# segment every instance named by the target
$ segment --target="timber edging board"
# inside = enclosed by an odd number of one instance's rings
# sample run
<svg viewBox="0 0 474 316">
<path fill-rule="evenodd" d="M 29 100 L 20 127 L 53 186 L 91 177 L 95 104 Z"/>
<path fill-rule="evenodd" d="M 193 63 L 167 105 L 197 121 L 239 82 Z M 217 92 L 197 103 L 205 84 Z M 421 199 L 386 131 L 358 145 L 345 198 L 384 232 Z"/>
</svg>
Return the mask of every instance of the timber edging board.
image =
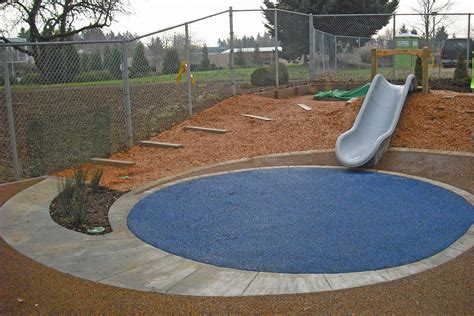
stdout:
<svg viewBox="0 0 474 316">
<path fill-rule="evenodd" d="M 161 142 L 145 141 L 141 141 L 140 144 L 141 146 L 148 147 L 168 148 L 174 148 L 176 149 L 184 147 L 182 144 L 178 144 Z"/>
<path fill-rule="evenodd" d="M 118 167 L 122 168 L 129 167 L 135 165 L 135 162 L 131 161 L 119 160 L 108 159 L 100 158 L 92 158 L 90 159 L 91 163 L 98 165 L 103 165 L 107 166 Z"/>
<path fill-rule="evenodd" d="M 224 129 L 210 128 L 195 126 L 185 126 L 184 129 L 187 130 L 200 131 L 212 133 L 222 134 L 228 132 L 228 130 Z"/>
</svg>

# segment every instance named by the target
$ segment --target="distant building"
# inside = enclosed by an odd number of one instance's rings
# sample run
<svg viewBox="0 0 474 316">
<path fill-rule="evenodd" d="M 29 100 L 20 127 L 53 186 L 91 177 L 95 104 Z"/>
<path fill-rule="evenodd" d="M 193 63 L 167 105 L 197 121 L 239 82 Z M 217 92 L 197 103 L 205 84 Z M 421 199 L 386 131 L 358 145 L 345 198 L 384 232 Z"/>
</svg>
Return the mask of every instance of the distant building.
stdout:
<svg viewBox="0 0 474 316">
<path fill-rule="evenodd" d="M 209 53 L 209 60 L 211 65 L 214 65 L 218 68 L 228 68 L 229 60 L 230 48 L 219 53 Z M 275 59 L 275 47 L 259 47 L 260 54 L 260 58 L 263 64 L 273 64 Z M 234 57 L 240 49 L 243 54 L 245 60 L 247 64 L 251 64 L 253 59 L 253 55 L 255 51 L 255 48 L 234 48 Z M 279 58 L 279 61 L 286 64 L 287 62 L 286 60 Z M 278 46 L 278 51 L 281 52 L 282 48 Z"/>
</svg>

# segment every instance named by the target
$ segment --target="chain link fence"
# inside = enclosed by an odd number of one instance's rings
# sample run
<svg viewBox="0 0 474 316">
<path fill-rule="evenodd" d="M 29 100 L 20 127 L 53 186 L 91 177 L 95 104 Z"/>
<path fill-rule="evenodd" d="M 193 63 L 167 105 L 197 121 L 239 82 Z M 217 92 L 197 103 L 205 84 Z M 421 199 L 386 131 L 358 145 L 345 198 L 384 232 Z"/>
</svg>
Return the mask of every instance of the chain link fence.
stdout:
<svg viewBox="0 0 474 316">
<path fill-rule="evenodd" d="M 37 43 L 16 42 L 0 45 L 0 104 L 0 182 L 42 175 L 80 164 L 92 157 L 106 157 L 115 152 L 126 149 L 139 142 L 232 95 L 269 89 L 273 86 L 313 81 L 370 82 L 371 49 L 414 48 L 430 47 L 434 51 L 429 73 L 432 79 L 451 78 L 455 70 L 442 67 L 442 50 L 445 39 L 455 37 L 466 41 L 468 50 L 472 49 L 470 42 L 471 33 L 470 14 L 456 15 L 433 15 L 429 17 L 431 32 L 426 37 L 420 15 L 312 15 L 279 10 L 229 10 L 128 40 L 88 41 Z M 391 56 L 378 59 L 379 71 L 391 80 L 401 80 L 414 71 L 414 59 L 410 56 Z M 271 75 L 270 88 L 252 86 L 252 73 L 259 68 L 266 68 Z M 262 24 L 255 27 L 252 35 L 248 33 L 248 20 L 262 20 Z M 456 34 L 442 34 L 441 27 L 446 31 L 455 30 Z"/>
</svg>

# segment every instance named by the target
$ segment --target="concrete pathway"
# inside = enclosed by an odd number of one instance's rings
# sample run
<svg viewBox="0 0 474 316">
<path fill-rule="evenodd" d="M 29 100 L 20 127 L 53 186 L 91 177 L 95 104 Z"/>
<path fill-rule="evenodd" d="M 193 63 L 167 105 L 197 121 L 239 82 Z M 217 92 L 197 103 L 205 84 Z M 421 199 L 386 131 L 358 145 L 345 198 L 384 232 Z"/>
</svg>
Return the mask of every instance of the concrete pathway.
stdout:
<svg viewBox="0 0 474 316">
<path fill-rule="evenodd" d="M 113 229 L 112 233 L 99 236 L 89 236 L 66 229 L 53 222 L 49 214 L 49 206 L 52 200 L 57 195 L 58 179 L 49 178 L 12 197 L 0 210 L 0 235 L 14 248 L 32 259 L 63 272 L 86 279 L 116 286 L 146 291 L 188 295 L 215 296 L 228 296 L 303 293 L 335 290 L 368 285 L 398 279 L 433 268 L 453 259 L 474 246 L 474 225 L 458 240 L 442 252 L 418 262 L 390 269 L 354 273 L 332 274 L 289 274 L 256 272 L 222 268 L 192 261 L 163 251 L 146 244 L 134 236 L 128 229 L 126 221 L 129 211 L 140 199 L 154 191 L 187 179 L 168 183 L 141 193 L 129 192 L 116 201 L 110 211 L 110 222 Z M 437 185 L 460 195 L 474 205 L 474 195 L 446 184 L 414 176 L 392 172 L 378 171 L 390 174 L 405 176 Z"/>
</svg>

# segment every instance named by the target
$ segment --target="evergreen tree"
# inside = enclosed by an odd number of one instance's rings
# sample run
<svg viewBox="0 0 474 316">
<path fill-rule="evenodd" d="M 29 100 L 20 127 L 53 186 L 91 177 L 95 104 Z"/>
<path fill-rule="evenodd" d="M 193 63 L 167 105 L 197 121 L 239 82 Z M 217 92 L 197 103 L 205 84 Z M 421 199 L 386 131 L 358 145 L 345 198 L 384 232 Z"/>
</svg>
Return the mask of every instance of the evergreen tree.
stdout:
<svg viewBox="0 0 474 316">
<path fill-rule="evenodd" d="M 99 50 L 96 50 L 95 52 L 90 55 L 89 65 L 90 70 L 95 71 L 103 70 L 104 69 L 103 66 L 102 57 Z"/>
<path fill-rule="evenodd" d="M 246 62 L 244 56 L 244 54 L 241 47 L 236 53 L 235 60 L 235 65 L 240 67 L 244 67 L 246 66 Z"/>
<path fill-rule="evenodd" d="M 131 77 L 141 77 L 145 76 L 149 73 L 150 69 L 149 61 L 148 60 L 145 55 L 144 45 L 140 42 L 136 45 L 134 52 L 132 60 L 131 72 L 130 73 Z"/>
<path fill-rule="evenodd" d="M 443 42 L 447 40 L 449 36 L 446 30 L 445 26 L 441 26 L 436 30 L 435 39 L 436 42 Z"/>
<path fill-rule="evenodd" d="M 257 43 L 256 42 L 252 58 L 252 63 L 257 66 L 261 66 L 262 64 L 262 60 L 260 54 L 259 44 Z"/>
<path fill-rule="evenodd" d="M 173 47 L 171 47 L 165 49 L 165 53 L 163 61 L 163 74 L 177 74 L 180 68 L 180 63 L 178 51 Z"/>
<path fill-rule="evenodd" d="M 405 23 L 403 23 L 399 31 L 399 34 L 404 34 L 408 33 L 408 30 Z"/>
<path fill-rule="evenodd" d="M 457 85 L 463 86 L 468 85 L 471 79 L 468 74 L 466 61 L 465 54 L 464 50 L 459 53 L 453 78 L 453 83 Z"/>
<path fill-rule="evenodd" d="M 422 80 L 422 58 L 418 56 L 417 56 L 415 64 L 415 70 L 414 68 L 415 75 L 417 82 L 417 84 L 421 84 Z"/>
<path fill-rule="evenodd" d="M 202 70 L 209 70 L 210 64 L 208 53 L 208 49 L 206 44 L 204 44 L 202 50 L 201 71 Z"/>
<path fill-rule="evenodd" d="M 362 5 L 360 1 L 334 0 L 330 1 L 316 0 L 307 0 L 303 1 L 287 0 L 278 0 L 275 2 L 268 0 L 264 0 L 264 9 L 271 9 L 275 8 L 299 12 L 307 14 L 380 14 L 371 16 L 357 16 L 318 18 L 313 19 L 314 27 L 319 30 L 325 32 L 335 35 L 346 36 L 352 36 L 355 34 L 362 37 L 371 37 L 389 23 L 392 14 L 399 4 L 399 0 L 365 0 Z M 289 60 L 297 60 L 302 56 L 308 55 L 309 38 L 308 19 L 298 19 L 292 14 L 278 14 L 278 38 L 281 43 L 283 50 L 281 56 Z M 270 10 L 265 10 L 264 15 L 266 22 L 265 26 L 271 35 L 275 35 L 274 24 L 274 11 Z M 334 49 L 330 50 L 330 60 L 335 60 Z M 334 42 L 328 42 L 328 49 L 334 46 Z"/>
<path fill-rule="evenodd" d="M 108 70 L 114 79 L 119 79 L 122 77 L 122 73 L 120 68 L 121 62 L 121 54 L 120 50 L 116 45 L 111 48 L 107 45 L 104 51 L 104 69 Z"/>
<path fill-rule="evenodd" d="M 89 72 L 90 70 L 90 54 L 83 52 L 82 52 L 79 57 L 80 63 L 80 71 L 83 72 Z"/>
</svg>

